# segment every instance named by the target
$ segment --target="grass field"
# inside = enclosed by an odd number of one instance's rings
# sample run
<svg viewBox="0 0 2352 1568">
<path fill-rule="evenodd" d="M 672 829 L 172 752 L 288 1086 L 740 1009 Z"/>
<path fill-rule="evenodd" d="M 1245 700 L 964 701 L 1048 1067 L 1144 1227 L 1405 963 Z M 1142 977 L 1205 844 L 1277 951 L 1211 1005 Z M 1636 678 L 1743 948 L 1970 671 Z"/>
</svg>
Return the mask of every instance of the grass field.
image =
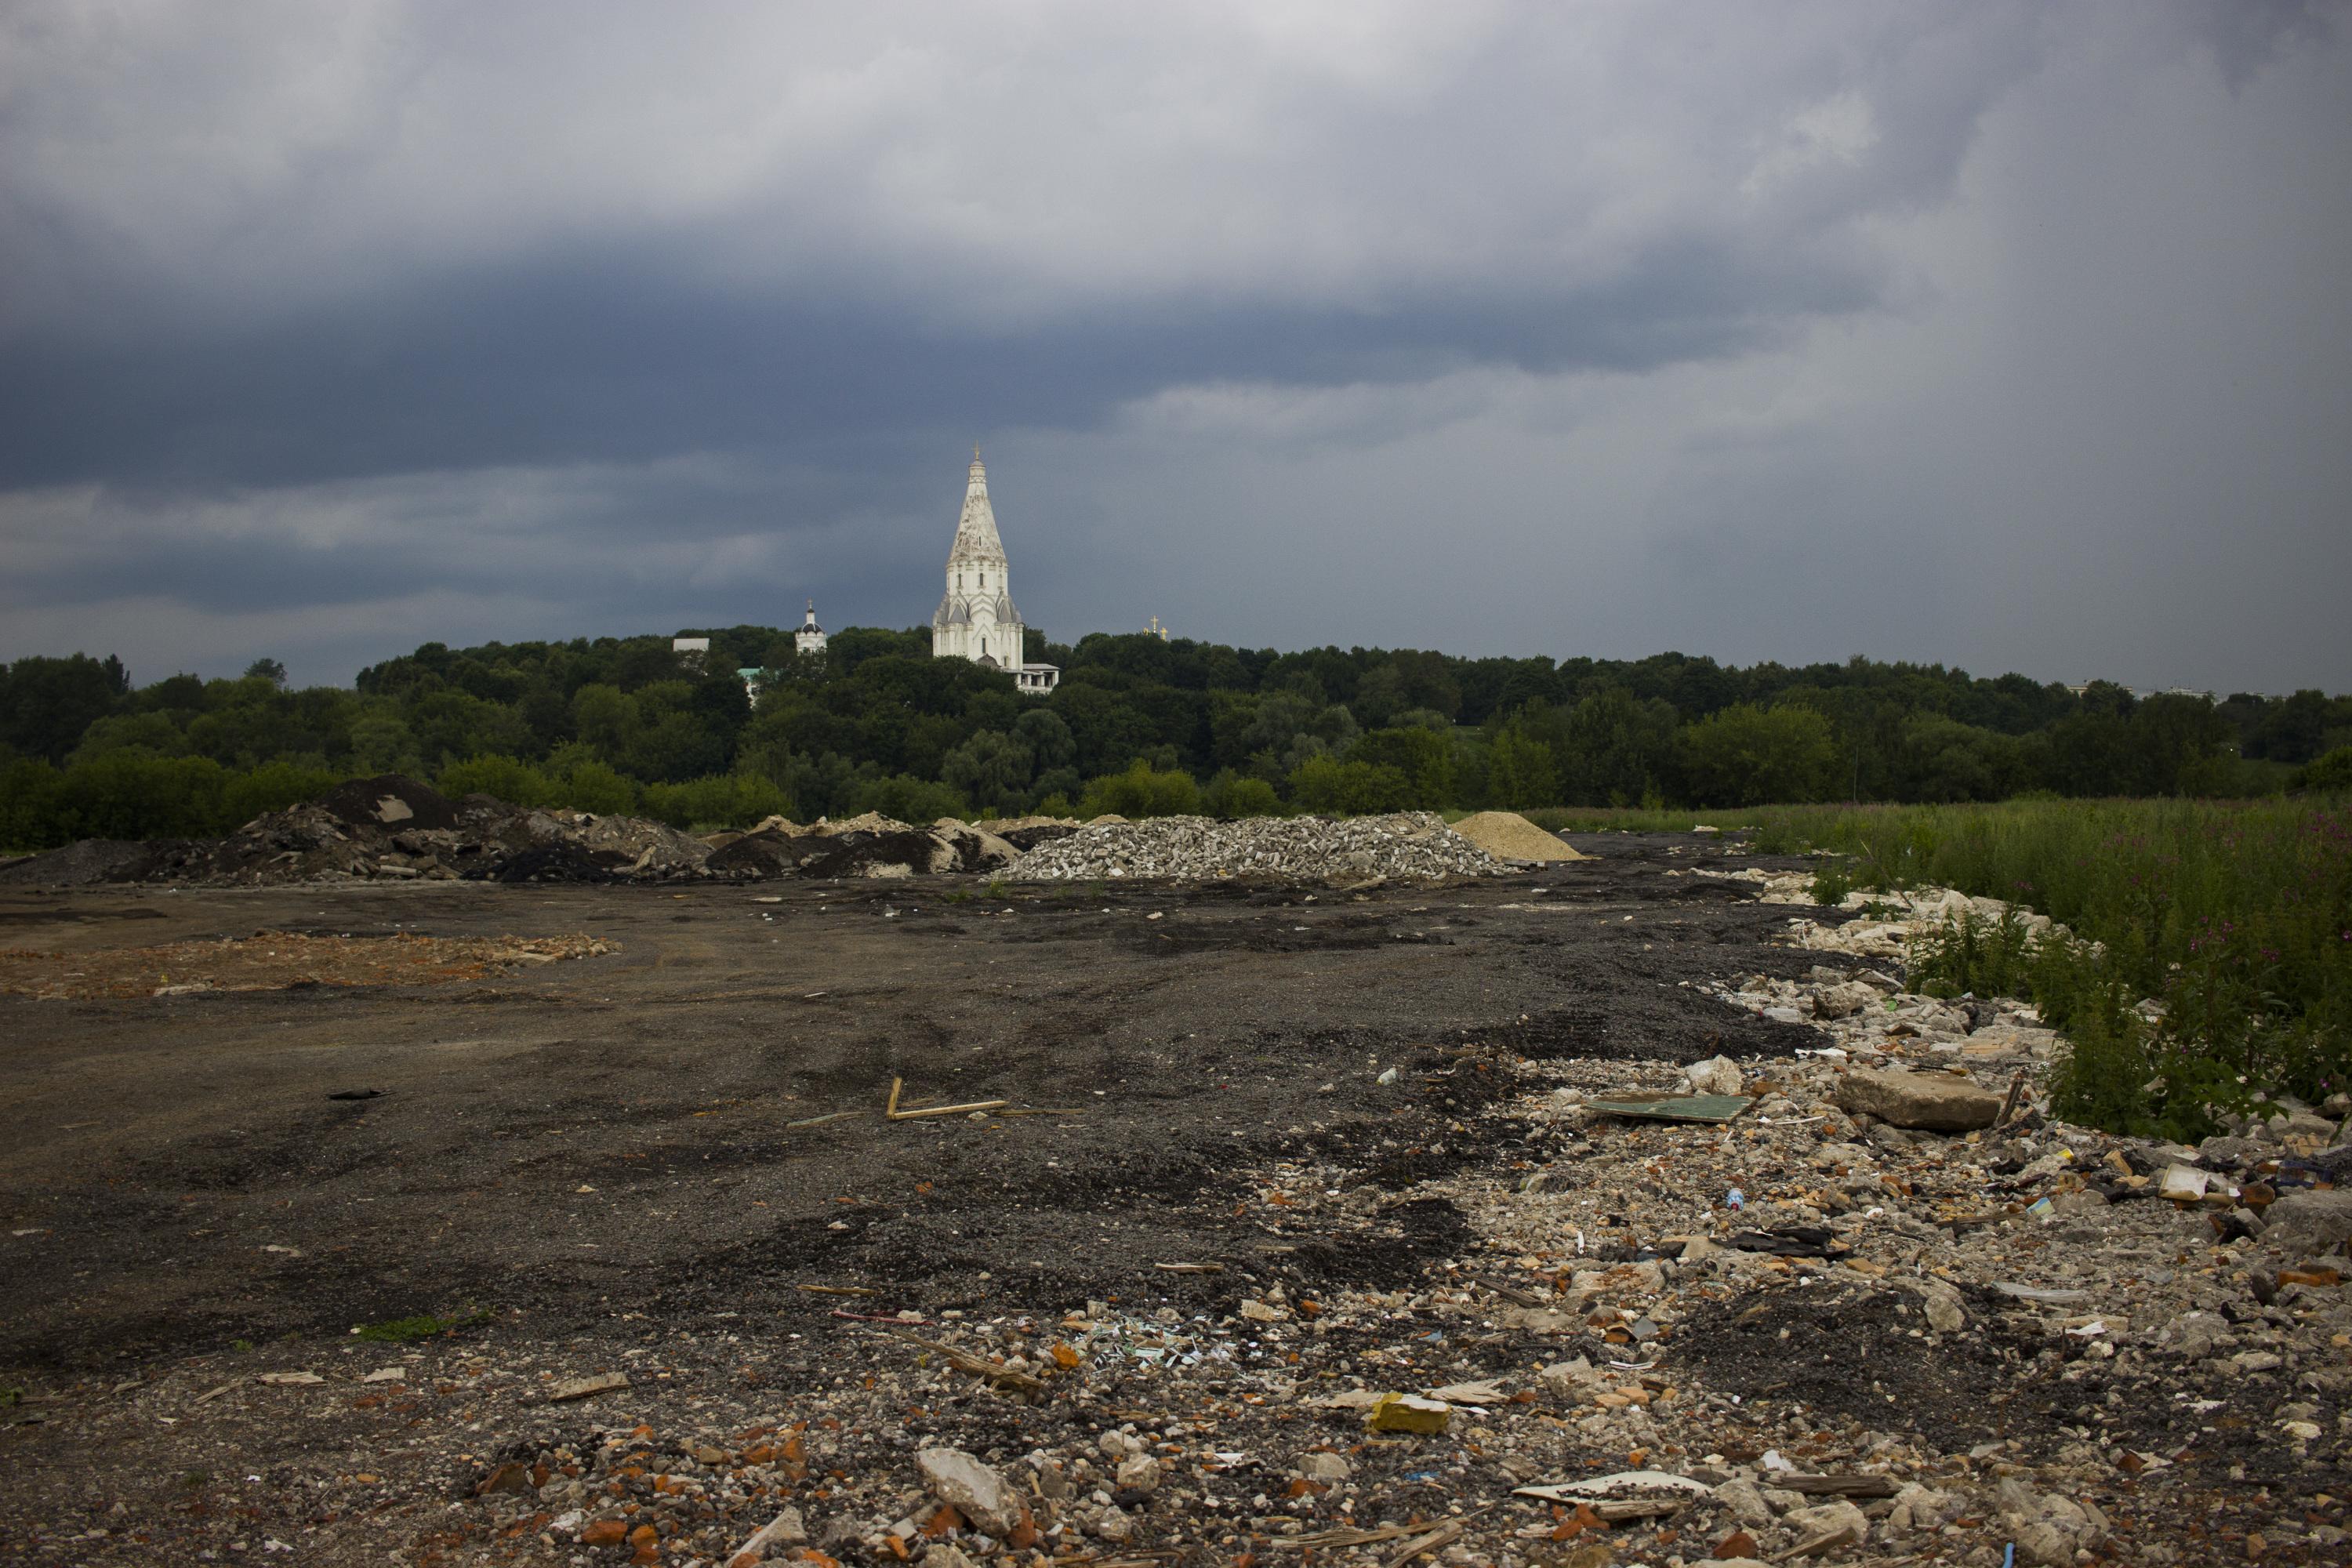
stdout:
<svg viewBox="0 0 2352 1568">
<path fill-rule="evenodd" d="M 2028 948 L 2019 929 L 1955 928 L 1914 963 L 1914 984 L 2028 990 L 2074 1042 L 2055 1085 L 2062 1112 L 2099 1125 L 2186 1135 L 2210 1130 L 2214 1111 L 2244 1105 L 2257 1090 L 2316 1100 L 2352 1085 L 2352 809 L 2332 801 L 2041 800 L 1968 806 L 1779 807 L 1744 813 L 1758 849 L 1772 853 L 1826 852 L 1821 894 L 1939 884 L 2028 906 L 2070 927 L 2076 940 Z M 2156 1001 L 2162 1015 L 2151 1022 L 2136 1005 Z"/>
</svg>

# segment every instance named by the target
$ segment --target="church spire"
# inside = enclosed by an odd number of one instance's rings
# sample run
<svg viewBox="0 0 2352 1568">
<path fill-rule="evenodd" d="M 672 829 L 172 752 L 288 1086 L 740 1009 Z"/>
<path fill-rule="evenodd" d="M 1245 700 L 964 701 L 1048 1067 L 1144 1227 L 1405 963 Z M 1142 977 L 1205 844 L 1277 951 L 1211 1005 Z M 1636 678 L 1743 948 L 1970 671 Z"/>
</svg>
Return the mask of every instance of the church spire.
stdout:
<svg viewBox="0 0 2352 1568">
<path fill-rule="evenodd" d="M 1001 563 L 1005 556 L 988 493 L 984 465 L 976 442 L 973 458 L 969 470 L 967 491 L 950 558 L 950 563 L 964 561 L 990 561 Z"/>
</svg>

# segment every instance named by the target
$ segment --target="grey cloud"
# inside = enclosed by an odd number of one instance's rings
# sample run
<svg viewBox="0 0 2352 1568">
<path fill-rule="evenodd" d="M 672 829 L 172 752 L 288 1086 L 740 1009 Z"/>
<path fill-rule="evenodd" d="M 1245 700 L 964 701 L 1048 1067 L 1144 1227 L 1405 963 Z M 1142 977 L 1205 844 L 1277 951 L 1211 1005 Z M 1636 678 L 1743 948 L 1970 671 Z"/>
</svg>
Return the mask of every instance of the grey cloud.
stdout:
<svg viewBox="0 0 2352 1568">
<path fill-rule="evenodd" d="M 2214 629 L 2175 649 L 2096 589 L 2129 561 L 2144 601 L 2172 605 L 2236 565 L 2289 602 L 2341 559 L 2343 468 L 2326 434 L 2352 374 L 2333 260 L 2346 247 L 2347 52 L 2327 7 L 2210 4 L 1562 7 L 1352 3 L 1328 6 L 764 11 L 409 5 L 20 9 L 0 26 L 0 559 L 13 639 L 131 622 L 169 601 L 207 647 L 281 623 L 323 664 L 397 650 L 379 643 L 772 618 L 813 590 L 856 619 L 908 622 L 925 610 L 968 439 L 992 443 L 1025 608 L 1059 634 L 1161 616 L 1231 641 L 1411 641 L 1484 651 L 1937 656 L 2074 676 L 2112 658 L 2250 683 L 2352 679 L 2347 654 L 2230 591 Z M 1399 564 L 1427 530 L 1497 557 L 1591 562 L 1613 586 L 1576 607 L 1442 557 Z M 2263 495 L 2267 519 L 2226 549 L 2231 491 Z M 1921 595 L 1918 578 L 1949 570 L 1998 587 Z M 68 526 L 47 497 L 87 488 L 91 519 Z M 446 626 L 362 610 L 426 605 Z"/>
</svg>

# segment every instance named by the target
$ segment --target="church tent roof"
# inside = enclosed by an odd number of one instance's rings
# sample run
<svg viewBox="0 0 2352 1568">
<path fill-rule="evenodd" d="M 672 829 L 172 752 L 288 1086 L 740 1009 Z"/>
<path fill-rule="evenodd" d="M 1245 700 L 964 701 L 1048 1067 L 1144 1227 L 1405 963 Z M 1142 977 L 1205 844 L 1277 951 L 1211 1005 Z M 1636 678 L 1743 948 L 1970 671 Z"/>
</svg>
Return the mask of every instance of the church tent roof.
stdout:
<svg viewBox="0 0 2352 1568">
<path fill-rule="evenodd" d="M 969 472 L 967 492 L 949 560 L 950 565 L 960 562 L 1003 563 L 1004 552 L 988 495 L 984 466 L 976 448 Z"/>
</svg>

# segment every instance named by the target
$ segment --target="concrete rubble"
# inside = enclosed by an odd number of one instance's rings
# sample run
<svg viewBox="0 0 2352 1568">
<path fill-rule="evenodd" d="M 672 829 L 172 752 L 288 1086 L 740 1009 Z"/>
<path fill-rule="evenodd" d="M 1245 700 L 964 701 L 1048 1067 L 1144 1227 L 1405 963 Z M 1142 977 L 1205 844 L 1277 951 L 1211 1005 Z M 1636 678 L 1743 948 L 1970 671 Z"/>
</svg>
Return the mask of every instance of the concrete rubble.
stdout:
<svg viewBox="0 0 2352 1568">
<path fill-rule="evenodd" d="M 1486 1119 L 1525 1125 L 1527 1159 L 1457 1171 L 1388 1194 L 1363 1186 L 1346 1150 L 1255 1173 L 1289 1213 L 1449 1202 L 1471 1222 L 1464 1245 L 1414 1285 L 1311 1295 L 1247 1275 L 1217 1310 L 1135 1311 L 1101 1300 L 985 1321 L 876 1309 L 880 1365 L 765 1410 L 660 1432 L 617 1411 L 585 1438 L 548 1439 L 516 1491 L 480 1479 L 476 1509 L 557 1551 L 607 1542 L 646 1562 L 743 1562 L 726 1548 L 795 1500 L 769 1561 L 973 1563 L 1286 1561 L 1532 1564 L 1777 1561 L 2038 1564 L 2344 1561 L 2340 1474 L 2352 1451 L 2352 1310 L 2344 1289 L 2352 1201 L 2271 1121 L 2189 1150 L 2052 1122 L 2029 1094 L 2004 1125 L 1941 1134 L 1849 1108 L 1864 1074 L 1951 1077 L 2000 1103 L 2016 1068 L 2045 1062 L 2050 1043 L 2012 1004 L 1917 1029 L 1916 999 L 1879 992 L 1883 1011 L 1834 1020 L 1843 1044 L 1806 1058 L 1674 1065 L 1521 1059 L 1473 1047 L 1465 1056 L 1520 1086 L 1460 1127 L 1475 1142 Z M 1607 1090 L 1718 1087 L 1734 1075 L 1757 1105 L 1726 1127 L 1625 1121 L 1589 1109 Z M 1831 976 L 1726 991 L 1730 1005 L 1796 1005 L 1850 979 Z M 855 1413 L 960 1411 L 961 1447 Z M 2182 1521 L 2168 1500 L 2192 1477 L 2238 1500 Z M 2166 1201 L 2158 1175 L 2179 1163 L 2212 1180 L 2195 1202 Z M 2341 1121 L 2296 1107 L 2295 1137 L 2338 1136 Z M 925 1336 L 888 1354 L 899 1319 Z M 1551 1167 L 1573 1177 L 1557 1187 L 1524 1180 Z"/>
<path fill-rule="evenodd" d="M 1102 820 L 1032 849 L 1012 864 L 1006 875 L 1015 880 L 1150 879 L 1186 881 L 1236 879 L 1357 882 L 1382 879 L 1416 880 L 1496 874 L 1504 865 L 1426 812 L 1339 819 L 1257 818 L 1228 822 L 1192 816 L 1133 822 Z"/>
<path fill-rule="evenodd" d="M 221 841 L 84 842 L 0 868 L 0 881 L 56 887 L 103 883 L 165 883 L 250 886 L 359 880 L 484 880 L 506 883 L 758 880 L 777 877 L 886 878 L 993 871 L 1012 864 L 1022 849 L 987 828 L 950 819 L 919 828 L 875 814 L 804 827 L 773 817 L 754 832 L 698 837 L 647 818 L 517 806 L 478 794 L 453 802 L 414 779 L 387 775 L 344 784 L 320 799 L 258 817 Z M 1038 842 L 1052 835 L 1031 823 Z"/>
<path fill-rule="evenodd" d="M 1504 1031 L 1464 1032 L 1397 1068 L 1335 1060 L 1324 1093 L 1379 1108 L 1414 1095 L 1445 1109 L 1444 1142 L 1489 1157 L 1433 1160 L 1423 1174 L 1375 1180 L 1382 1150 L 1303 1135 L 1243 1169 L 1238 1215 L 1271 1216 L 1254 1253 L 1159 1265 L 1205 1293 L 1174 1303 L 1040 1300 L 989 1315 L 932 1305 L 878 1273 L 828 1291 L 841 1337 L 800 1352 L 793 1378 L 750 1373 L 775 1303 L 751 1298 L 721 1344 L 700 1347 L 656 1321 L 593 1403 L 559 1400 L 559 1344 L 504 1363 L 438 1342 L 410 1356 L 413 1407 L 468 1415 L 503 1401 L 544 1412 L 537 1427 L 495 1452 L 451 1449 L 437 1528 L 481 1551 L 450 1561 L 717 1564 L 1322 1563 L 1686 1568 L 1703 1563 L 2035 1564 L 2344 1562 L 2352 1424 L 2350 1102 L 2274 1105 L 2192 1148 L 2054 1121 L 2039 1088 L 2063 1040 L 2015 998 L 1937 1000 L 1903 990 L 1901 950 L 1958 895 L 1906 898 L 1902 920 L 1797 917 L 1784 938 L 1798 974 L 1735 973 L 1691 991 L 1807 1034 L 1795 1054 L 1677 1059 L 1517 1054 Z M 1495 865 L 1430 816 L 1346 822 L 1097 824 L 1037 845 L 1006 868 L 1011 879 L 1471 876 Z M 362 1363 L 289 1345 L 280 1373 L 208 1392 L 194 1373 L 120 1392 L 140 1421 L 363 1393 Z M 1284 1263 L 1339 1222 L 1456 1226 L 1444 1247 L 1386 1285 L 1317 1289 Z M 1595 1101 L 1696 1092 L 1754 1097 L 1727 1124 L 1648 1121 L 1595 1109 Z M 373 1472 L 343 1478 L 313 1500 L 329 1521 L 378 1506 Z"/>
</svg>

